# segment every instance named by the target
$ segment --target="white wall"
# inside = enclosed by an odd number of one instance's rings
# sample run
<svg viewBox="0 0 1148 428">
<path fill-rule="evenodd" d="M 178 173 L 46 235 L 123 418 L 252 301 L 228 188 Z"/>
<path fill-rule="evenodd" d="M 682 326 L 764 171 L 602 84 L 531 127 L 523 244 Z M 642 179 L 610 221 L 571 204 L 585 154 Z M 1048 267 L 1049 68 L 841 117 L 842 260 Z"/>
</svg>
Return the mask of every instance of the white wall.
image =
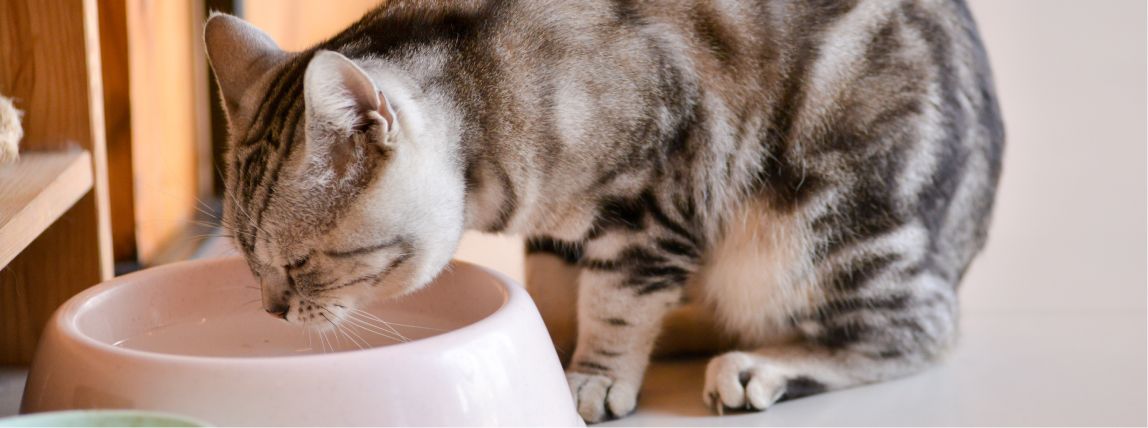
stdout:
<svg viewBox="0 0 1148 428">
<path fill-rule="evenodd" d="M 993 64 L 1007 130 L 1005 165 L 989 246 L 973 267 L 962 289 L 965 309 L 997 309 L 1144 310 L 1146 301 L 1146 168 L 1146 63 L 1145 2 L 1139 0 L 1101 1 L 1061 0 L 976 0 L 971 2 Z"/>
</svg>

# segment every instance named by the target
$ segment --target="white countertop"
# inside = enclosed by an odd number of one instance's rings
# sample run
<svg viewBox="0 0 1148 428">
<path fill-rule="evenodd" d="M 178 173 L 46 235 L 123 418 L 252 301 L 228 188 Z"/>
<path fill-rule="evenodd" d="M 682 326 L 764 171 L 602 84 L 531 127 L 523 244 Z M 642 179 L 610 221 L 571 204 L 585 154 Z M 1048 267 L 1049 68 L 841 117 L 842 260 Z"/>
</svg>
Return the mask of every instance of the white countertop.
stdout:
<svg viewBox="0 0 1148 428">
<path fill-rule="evenodd" d="M 677 425 L 730 426 L 984 426 L 1145 425 L 1146 327 L 1143 311 L 1111 313 L 1016 313 L 966 312 L 962 326 L 962 342 L 946 361 L 931 370 L 903 379 L 784 402 L 764 412 L 714 415 L 701 403 L 701 392 L 706 359 L 656 362 L 649 371 L 635 415 L 600 426 L 654 426 Z"/>
</svg>

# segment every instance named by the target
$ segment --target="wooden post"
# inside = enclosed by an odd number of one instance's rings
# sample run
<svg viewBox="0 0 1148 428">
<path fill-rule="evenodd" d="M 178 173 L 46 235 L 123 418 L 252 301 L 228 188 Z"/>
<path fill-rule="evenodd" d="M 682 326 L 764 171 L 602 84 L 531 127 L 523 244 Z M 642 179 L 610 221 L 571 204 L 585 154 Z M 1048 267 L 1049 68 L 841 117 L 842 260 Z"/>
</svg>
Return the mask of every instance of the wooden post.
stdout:
<svg viewBox="0 0 1148 428">
<path fill-rule="evenodd" d="M 110 211 L 113 250 L 115 262 L 137 262 L 135 219 L 135 178 L 132 160 L 132 120 L 130 80 L 127 0 L 97 0 L 100 36 L 101 66 L 104 99 L 103 104 L 105 119 Z"/>
<path fill-rule="evenodd" d="M 0 272 L 0 363 L 25 363 L 29 361 L 44 325 L 57 306 L 79 291 L 109 278 L 112 274 L 111 239 L 108 211 L 107 177 L 97 13 L 95 0 L 0 0 L 0 92 L 17 100 L 17 107 L 25 111 L 22 152 L 55 150 L 84 149 L 91 153 L 93 188 L 40 235 Z"/>
<path fill-rule="evenodd" d="M 189 257 L 198 241 L 192 232 L 201 183 L 210 183 L 210 149 L 208 141 L 206 90 L 206 64 L 202 48 L 203 0 L 123 0 L 126 4 L 128 42 L 130 46 L 131 149 L 133 165 L 136 249 L 139 260 L 145 266 L 181 260 Z M 200 169 L 201 157 L 207 170 Z"/>
</svg>

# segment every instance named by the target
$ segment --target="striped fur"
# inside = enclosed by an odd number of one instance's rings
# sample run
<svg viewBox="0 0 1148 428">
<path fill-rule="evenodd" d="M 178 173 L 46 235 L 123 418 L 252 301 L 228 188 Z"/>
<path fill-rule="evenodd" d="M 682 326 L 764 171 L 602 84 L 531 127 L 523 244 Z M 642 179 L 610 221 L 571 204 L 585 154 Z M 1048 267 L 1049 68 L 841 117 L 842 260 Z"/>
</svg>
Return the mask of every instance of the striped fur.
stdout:
<svg viewBox="0 0 1148 428">
<path fill-rule="evenodd" d="M 987 60 L 967 7 L 960 0 L 718 1 L 500 1 L 428 2 L 395 0 L 369 13 L 345 31 L 305 52 L 284 53 L 256 29 L 226 15 L 210 19 L 205 37 L 232 123 L 225 218 L 267 291 L 264 305 L 294 322 L 316 323 L 313 306 L 337 323 L 360 299 L 399 295 L 423 286 L 446 264 L 463 228 L 528 236 L 528 284 L 568 365 L 570 385 L 584 419 L 593 422 L 632 412 L 646 365 L 655 348 L 697 349 L 699 343 L 740 349 L 713 358 L 702 397 L 713 407 L 764 409 L 777 401 L 906 375 L 929 365 L 951 345 L 956 335 L 957 284 L 985 239 L 1005 140 Z"/>
</svg>

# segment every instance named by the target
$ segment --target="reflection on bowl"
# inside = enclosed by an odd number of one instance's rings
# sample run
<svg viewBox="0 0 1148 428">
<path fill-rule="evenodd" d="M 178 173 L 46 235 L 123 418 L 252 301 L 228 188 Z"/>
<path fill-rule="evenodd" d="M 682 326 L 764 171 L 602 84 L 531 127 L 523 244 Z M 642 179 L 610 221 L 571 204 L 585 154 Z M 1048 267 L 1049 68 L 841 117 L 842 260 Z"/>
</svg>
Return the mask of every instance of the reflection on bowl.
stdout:
<svg viewBox="0 0 1148 428">
<path fill-rule="evenodd" d="M 59 309 L 47 327 L 31 369 L 22 405 L 22 412 L 100 408 L 141 409 L 185 414 L 216 425 L 580 425 L 562 370 L 538 314 L 525 291 L 503 275 L 458 260 L 428 288 L 399 300 L 371 305 L 350 321 L 322 334 L 275 319 L 262 312 L 257 284 L 240 258 L 179 263 L 124 276 L 82 292 Z"/>
</svg>

